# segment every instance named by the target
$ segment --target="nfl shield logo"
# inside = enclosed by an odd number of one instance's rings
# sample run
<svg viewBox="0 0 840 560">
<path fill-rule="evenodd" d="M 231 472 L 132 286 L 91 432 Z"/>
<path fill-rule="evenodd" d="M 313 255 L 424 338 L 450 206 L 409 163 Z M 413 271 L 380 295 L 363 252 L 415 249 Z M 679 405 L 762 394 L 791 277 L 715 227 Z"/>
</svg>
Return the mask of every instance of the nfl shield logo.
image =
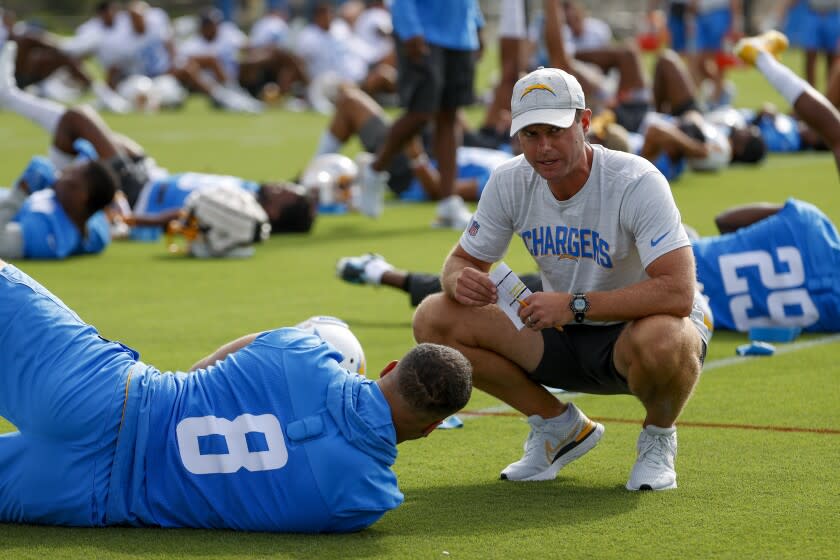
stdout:
<svg viewBox="0 0 840 560">
<path fill-rule="evenodd" d="M 477 221 L 473 220 L 471 225 L 468 231 L 468 234 L 473 237 L 475 237 L 480 227 L 479 223 Z"/>
</svg>

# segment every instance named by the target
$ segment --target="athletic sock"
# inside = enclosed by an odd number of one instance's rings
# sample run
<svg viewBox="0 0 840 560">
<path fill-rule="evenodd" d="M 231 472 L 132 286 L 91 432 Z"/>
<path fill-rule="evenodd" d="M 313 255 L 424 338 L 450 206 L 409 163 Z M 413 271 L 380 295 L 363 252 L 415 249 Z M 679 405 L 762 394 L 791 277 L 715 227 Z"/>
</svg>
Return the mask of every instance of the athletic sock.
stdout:
<svg viewBox="0 0 840 560">
<path fill-rule="evenodd" d="M 30 120 L 45 130 L 52 137 L 57 129 L 59 121 L 67 110 L 65 106 L 51 100 L 40 98 L 18 88 L 12 88 L 5 92 L 2 105 L 6 108 Z"/>
<path fill-rule="evenodd" d="M 376 258 L 378 259 L 372 259 L 365 265 L 364 272 L 365 277 L 371 284 L 380 285 L 382 276 L 385 272 L 393 270 L 395 268 L 385 260 Z"/>
<path fill-rule="evenodd" d="M 316 157 L 324 154 L 335 153 L 339 152 L 342 145 L 341 141 L 333 135 L 329 129 L 327 129 L 321 135 L 315 154 Z"/>
<path fill-rule="evenodd" d="M 758 54 L 756 61 L 756 68 L 764 75 L 767 80 L 789 103 L 792 106 L 802 93 L 811 86 L 808 83 L 789 68 L 777 60 L 768 52 L 763 51 Z"/>
</svg>

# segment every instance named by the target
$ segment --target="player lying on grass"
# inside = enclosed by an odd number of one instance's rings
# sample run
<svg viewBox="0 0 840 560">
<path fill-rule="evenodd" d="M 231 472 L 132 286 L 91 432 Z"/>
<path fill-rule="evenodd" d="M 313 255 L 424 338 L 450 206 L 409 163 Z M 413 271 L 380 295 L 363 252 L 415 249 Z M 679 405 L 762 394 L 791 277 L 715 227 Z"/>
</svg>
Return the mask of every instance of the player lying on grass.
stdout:
<svg viewBox="0 0 840 560">
<path fill-rule="evenodd" d="M 37 158 L 32 160 L 22 175 L 8 192 L 0 193 L 0 258 L 62 259 L 72 255 L 100 253 L 110 241 L 109 226 L 102 210 L 112 201 L 120 181 L 108 165 L 95 161 L 81 161 L 68 166 L 57 173 L 45 158 Z"/>
<path fill-rule="evenodd" d="M 136 142 L 111 130 L 100 116 L 88 106 L 68 108 L 53 102 L 38 98 L 17 88 L 13 78 L 14 64 L 14 43 L 7 43 L 0 52 L 0 106 L 18 113 L 46 130 L 52 138 L 48 163 L 52 163 L 59 170 L 68 165 L 83 152 L 85 156 L 105 161 L 120 175 L 121 197 L 127 202 L 114 209 L 145 223 L 164 224 L 182 209 L 188 197 L 193 191 L 220 186 L 232 186 L 251 192 L 265 211 L 273 232 L 304 232 L 310 229 L 317 211 L 316 202 L 298 186 L 288 182 L 258 183 L 235 177 L 204 174 L 171 174 L 157 165 Z"/>
<path fill-rule="evenodd" d="M 697 279 L 709 304 L 709 318 L 714 317 L 714 328 L 746 331 L 755 326 L 798 326 L 809 332 L 840 332 L 840 296 L 828 287 L 840 284 L 840 234 L 826 215 L 814 205 L 790 198 L 784 205 L 762 203 L 731 208 L 717 216 L 715 222 L 723 235 L 692 238 L 692 247 L 697 265 Z M 337 262 L 336 275 L 348 283 L 389 286 L 408 293 L 411 306 L 416 306 L 429 295 L 441 291 L 440 275 L 397 269 L 380 255 L 370 253 L 356 257 L 344 257 Z M 542 291 L 542 278 L 537 274 L 524 274 L 520 278 L 531 291 Z"/>
<path fill-rule="evenodd" d="M 433 344 L 416 345 L 399 361 L 389 363 L 375 382 L 340 367 L 343 356 L 331 345 L 304 329 L 279 329 L 248 335 L 229 343 L 196 364 L 191 372 L 164 373 L 140 361 L 137 351 L 103 338 L 51 293 L 14 266 L 0 261 L 0 402 L 0 414 L 20 431 L 0 435 L 0 522 L 79 526 L 129 525 L 310 533 L 355 531 L 367 527 L 404 500 L 391 467 L 396 459 L 398 443 L 428 435 L 441 420 L 465 406 L 471 394 L 470 363 L 456 350 Z"/>
</svg>

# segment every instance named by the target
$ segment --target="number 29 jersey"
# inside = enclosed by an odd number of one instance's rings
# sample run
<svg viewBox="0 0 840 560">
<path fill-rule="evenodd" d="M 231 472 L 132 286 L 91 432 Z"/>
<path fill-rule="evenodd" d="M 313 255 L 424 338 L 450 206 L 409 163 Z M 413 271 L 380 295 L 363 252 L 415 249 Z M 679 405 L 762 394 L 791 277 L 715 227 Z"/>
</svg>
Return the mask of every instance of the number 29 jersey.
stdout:
<svg viewBox="0 0 840 560">
<path fill-rule="evenodd" d="M 778 213 L 730 234 L 705 238 L 692 242 L 697 265 L 697 279 L 709 301 L 717 328 L 747 331 L 752 327 L 775 326 L 796 326 L 808 331 L 840 331 L 840 236 L 831 221 L 814 205 L 790 198 Z"/>
<path fill-rule="evenodd" d="M 391 467 L 396 457 L 396 436 L 387 402 L 375 383 L 339 368 L 336 352 L 319 338 L 295 329 L 281 329 L 260 334 L 252 343 L 212 367 L 187 374 L 162 374 L 142 363 L 129 381 L 126 406 L 110 483 L 107 524 L 149 525 L 285 532 L 337 532 L 358 530 L 371 524 L 404 500 Z"/>
</svg>

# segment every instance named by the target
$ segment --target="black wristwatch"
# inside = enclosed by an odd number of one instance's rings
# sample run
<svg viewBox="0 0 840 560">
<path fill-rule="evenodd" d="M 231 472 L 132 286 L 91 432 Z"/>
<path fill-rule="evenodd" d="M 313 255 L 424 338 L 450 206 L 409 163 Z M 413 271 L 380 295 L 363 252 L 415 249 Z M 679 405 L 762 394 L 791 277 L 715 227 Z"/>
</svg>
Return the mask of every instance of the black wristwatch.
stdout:
<svg viewBox="0 0 840 560">
<path fill-rule="evenodd" d="M 572 296 L 569 305 L 570 309 L 574 315 L 575 323 L 581 323 L 584 321 L 586 312 L 590 310 L 590 302 L 585 293 L 577 293 Z"/>
</svg>

